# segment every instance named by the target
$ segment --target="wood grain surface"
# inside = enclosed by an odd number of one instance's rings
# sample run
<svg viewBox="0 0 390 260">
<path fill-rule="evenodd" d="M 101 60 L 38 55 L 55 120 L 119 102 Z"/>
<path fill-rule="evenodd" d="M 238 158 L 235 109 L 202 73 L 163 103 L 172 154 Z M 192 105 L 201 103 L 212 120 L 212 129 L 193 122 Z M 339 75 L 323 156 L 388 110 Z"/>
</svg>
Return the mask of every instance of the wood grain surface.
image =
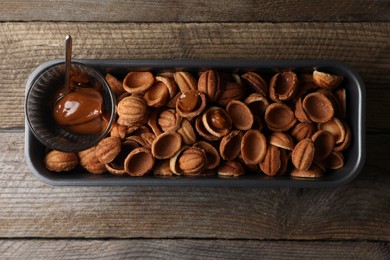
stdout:
<svg viewBox="0 0 390 260">
<path fill-rule="evenodd" d="M 377 240 L 386 241 L 390 240 L 390 227 L 386 220 L 390 219 L 390 167 L 387 163 L 390 135 L 370 135 L 368 139 L 367 162 L 361 175 L 349 185 L 334 189 L 302 189 L 282 188 L 272 189 L 240 188 L 152 187 L 58 187 L 45 185 L 30 173 L 23 156 L 24 133 L 16 131 L 3 131 L 0 135 L 0 237 L 19 238 L 27 237 L 56 238 L 198 238 L 298 240 L 349 239 Z"/>
<path fill-rule="evenodd" d="M 25 86 L 28 76 L 37 66 L 47 60 L 63 57 L 63 36 L 69 33 L 74 37 L 74 58 L 109 59 L 331 59 L 343 61 L 355 68 L 362 77 L 367 87 L 367 122 L 368 129 L 390 130 L 390 120 L 383 120 L 390 117 L 389 105 L 383 106 L 390 97 L 390 89 L 387 85 L 390 81 L 390 50 L 389 46 L 390 28 L 388 23 L 226 23 L 191 23 L 187 24 L 175 23 L 150 24 L 120 23 L 0 23 L 0 68 L 1 72 L 0 91 L 0 128 L 24 127 L 23 107 Z M 377 113 L 377 108 L 381 108 L 381 114 Z"/>
<path fill-rule="evenodd" d="M 326 259 L 387 259 L 389 250 L 389 243 L 383 242 L 321 242 L 299 241 L 267 241 L 235 240 L 199 240 L 179 239 L 117 240 L 48 240 L 42 239 L 30 240 L 22 239 L 17 241 L 11 240 L 0 240 L 0 252 L 4 250 L 3 257 L 15 259 L 42 259 L 42 255 L 49 259 L 152 259 L 161 258 L 166 259 L 313 259 L 317 258 Z"/>
<path fill-rule="evenodd" d="M 191 0 L 187 1 L 117 0 L 101 1 L 79 0 L 62 1 L 52 0 L 39 0 L 32 2 L 17 0 L 0 1 L 0 259 L 122 259 L 126 258 L 205 259 L 351 259 L 390 259 L 390 156 L 389 152 L 390 142 L 390 2 L 381 0 L 336 1 L 272 0 L 261 1 L 241 0 L 223 1 Z M 72 34 L 74 58 L 107 59 L 324 59 L 339 60 L 348 63 L 361 75 L 367 90 L 367 159 L 362 173 L 350 184 L 334 189 L 251 188 L 173 187 L 56 187 L 43 184 L 30 172 L 24 156 L 24 98 L 25 84 L 30 73 L 44 61 L 64 57 L 63 41 L 66 34 Z"/>
<path fill-rule="evenodd" d="M 389 21 L 390 6 L 388 1 L 380 0 L 371 1 L 363 0 L 356 1 L 350 0 L 345 1 L 331 0 L 326 1 L 322 0 L 317 1 L 291 0 L 286 1 L 278 0 L 255 1 L 247 0 L 238 0 L 226 1 L 222 0 L 210 1 L 206 0 L 168 1 L 139 0 L 127 1 L 118 0 L 102 1 L 93 1 L 89 0 L 75 1 L 38 0 L 33 3 L 20 0 L 1 0 L 0 17 L 1 21 L 81 21 L 162 22 L 260 22 L 268 21 L 277 22 L 312 21 Z"/>
</svg>

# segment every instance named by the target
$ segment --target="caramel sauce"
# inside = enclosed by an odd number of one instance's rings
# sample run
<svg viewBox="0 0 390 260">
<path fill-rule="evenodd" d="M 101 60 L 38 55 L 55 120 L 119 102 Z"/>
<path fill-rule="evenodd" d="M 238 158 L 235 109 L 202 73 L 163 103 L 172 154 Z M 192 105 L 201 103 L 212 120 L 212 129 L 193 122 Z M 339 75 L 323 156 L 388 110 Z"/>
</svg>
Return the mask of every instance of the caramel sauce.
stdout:
<svg viewBox="0 0 390 260">
<path fill-rule="evenodd" d="M 210 117 L 211 125 L 215 128 L 219 130 L 225 129 L 229 127 L 228 119 L 226 117 L 224 113 L 220 110 L 215 110 L 211 112 Z"/>
<path fill-rule="evenodd" d="M 201 102 L 199 94 L 195 91 L 188 91 L 180 95 L 178 103 L 179 108 L 183 111 L 190 112 L 195 111 L 199 106 Z"/>
<path fill-rule="evenodd" d="M 53 112 L 53 116 L 57 124 L 64 129 L 75 134 L 98 134 L 103 130 L 104 124 L 102 117 L 102 111 L 103 99 L 101 94 L 96 90 L 92 88 L 76 87 L 73 91 L 59 99 L 54 105 Z"/>
</svg>

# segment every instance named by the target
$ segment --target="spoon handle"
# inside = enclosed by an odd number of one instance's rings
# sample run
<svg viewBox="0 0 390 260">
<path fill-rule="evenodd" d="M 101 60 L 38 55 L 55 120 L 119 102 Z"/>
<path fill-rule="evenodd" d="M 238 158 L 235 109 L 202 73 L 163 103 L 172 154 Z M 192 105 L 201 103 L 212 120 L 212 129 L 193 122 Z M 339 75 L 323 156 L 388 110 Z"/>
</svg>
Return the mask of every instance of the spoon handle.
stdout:
<svg viewBox="0 0 390 260">
<path fill-rule="evenodd" d="M 71 63 L 72 42 L 72 37 L 69 35 L 68 34 L 65 38 L 65 87 L 67 90 L 71 90 L 70 81 Z"/>
</svg>

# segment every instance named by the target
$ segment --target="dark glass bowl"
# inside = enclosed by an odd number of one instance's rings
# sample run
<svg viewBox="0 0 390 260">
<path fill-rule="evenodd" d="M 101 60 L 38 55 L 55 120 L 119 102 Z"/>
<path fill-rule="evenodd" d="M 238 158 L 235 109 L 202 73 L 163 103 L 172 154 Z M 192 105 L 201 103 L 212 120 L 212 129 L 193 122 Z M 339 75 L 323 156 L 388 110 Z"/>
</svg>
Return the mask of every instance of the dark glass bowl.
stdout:
<svg viewBox="0 0 390 260">
<path fill-rule="evenodd" d="M 58 90 L 64 85 L 65 79 L 65 66 L 64 62 L 60 62 L 45 69 L 32 80 L 30 87 L 26 90 L 25 111 L 26 120 L 30 129 L 37 139 L 48 148 L 65 152 L 76 152 L 85 150 L 95 145 L 109 133 L 112 124 L 115 120 L 116 110 L 116 103 L 115 96 L 105 79 L 98 71 L 88 66 L 78 63 L 72 63 L 72 71 L 88 77 L 91 83 L 100 90 L 103 97 L 103 112 L 106 116 L 107 122 L 105 129 L 98 134 L 80 135 L 68 132 L 57 125 L 52 115 L 52 109 L 53 97 Z"/>
</svg>

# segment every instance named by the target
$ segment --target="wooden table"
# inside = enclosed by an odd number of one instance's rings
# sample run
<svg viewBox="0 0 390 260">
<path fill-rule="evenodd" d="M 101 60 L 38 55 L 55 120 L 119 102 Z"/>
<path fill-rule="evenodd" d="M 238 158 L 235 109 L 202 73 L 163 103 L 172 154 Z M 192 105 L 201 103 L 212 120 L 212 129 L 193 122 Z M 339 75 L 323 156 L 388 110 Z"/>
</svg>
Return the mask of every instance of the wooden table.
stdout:
<svg viewBox="0 0 390 260">
<path fill-rule="evenodd" d="M 16 0 L 5 0 L 0 3 L 0 193 L 0 258 L 34 259 L 81 258 L 225 258 L 342 258 L 389 259 L 390 237 L 390 108 L 390 6 L 388 1 L 305 1 L 301 0 L 279 1 L 214 1 L 200 0 L 159 2 L 150 0 L 120 1 L 61 1 L 39 0 L 33 3 Z M 25 82 L 33 69 L 46 60 L 63 57 L 63 38 L 69 32 L 74 38 L 73 50 L 75 58 L 110 59 L 332 59 L 344 61 L 354 67 L 362 77 L 367 87 L 367 159 L 363 171 L 352 183 L 336 189 L 248 188 L 121 187 L 52 187 L 37 180 L 27 167 L 24 156 L 24 115 L 23 111 Z"/>
</svg>

